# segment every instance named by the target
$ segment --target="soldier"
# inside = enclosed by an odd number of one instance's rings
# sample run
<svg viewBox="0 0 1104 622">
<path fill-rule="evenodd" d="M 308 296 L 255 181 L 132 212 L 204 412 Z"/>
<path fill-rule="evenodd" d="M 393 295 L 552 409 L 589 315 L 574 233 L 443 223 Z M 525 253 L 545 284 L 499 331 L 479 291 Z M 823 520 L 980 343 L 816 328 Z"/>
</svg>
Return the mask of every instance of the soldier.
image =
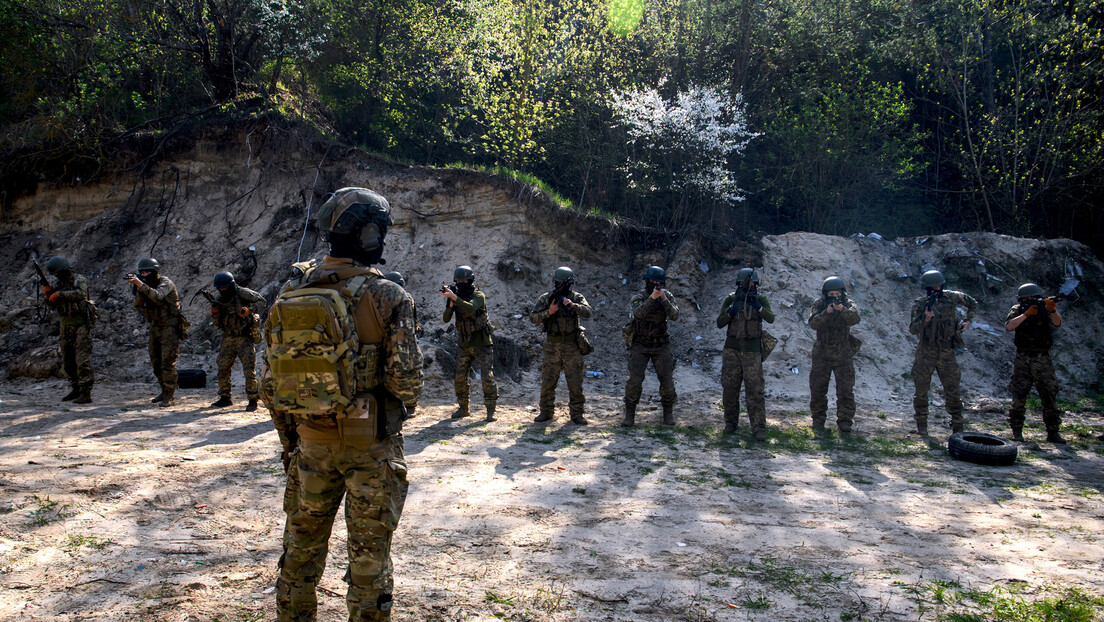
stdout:
<svg viewBox="0 0 1104 622">
<path fill-rule="evenodd" d="M 767 297 L 758 292 L 759 277 L 753 268 L 743 268 L 737 274 L 738 288 L 726 296 L 716 320 L 718 328 L 726 329 L 726 338 L 722 355 L 722 371 L 723 403 L 725 423 L 724 434 L 733 434 L 737 431 L 739 419 L 739 400 L 741 385 L 745 387 L 748 415 L 754 438 L 759 441 L 766 441 L 766 421 L 761 339 L 763 322 L 773 323 L 775 318 Z"/>
<path fill-rule="evenodd" d="M 486 421 L 495 421 L 495 410 L 498 392 L 493 372 L 494 348 L 484 293 L 474 288 L 474 273 L 471 267 L 466 265 L 457 267 L 454 273 L 454 285 L 442 288 L 441 295 L 447 299 L 442 321 L 448 323 L 455 314 L 458 337 L 457 346 L 457 369 L 454 384 L 458 405 L 457 409 L 451 416 L 454 420 L 469 416 L 469 373 L 474 361 L 482 373 L 482 386 L 486 410 Z"/>
<path fill-rule="evenodd" d="M 625 389 L 625 415 L 621 425 L 627 427 L 634 426 L 637 406 L 642 392 L 642 385 L 648 362 L 651 361 L 660 383 L 660 395 L 663 412 L 662 421 L 664 425 L 675 425 L 673 406 L 678 397 L 673 382 L 674 361 L 669 340 L 667 320 L 676 321 L 680 313 L 672 295 L 661 286 L 665 283 L 665 271 L 657 266 L 649 266 L 644 274 L 645 292 L 633 297 L 630 308 L 630 323 L 626 330 L 631 333 L 628 357 L 628 378 Z"/>
<path fill-rule="evenodd" d="M 529 317 L 534 324 L 541 324 L 546 336 L 543 353 L 540 412 L 534 421 L 539 423 L 553 420 L 555 393 L 562 369 L 568 387 L 570 420 L 577 425 L 588 425 L 583 413 L 585 401 L 583 390 L 584 364 L 579 344 L 581 326 L 578 319 L 591 317 L 592 309 L 581 294 L 570 289 L 574 282 L 573 271 L 565 266 L 556 269 L 553 276 L 553 290 L 542 294 L 537 300 Z"/>
<path fill-rule="evenodd" d="M 1061 421 L 1056 399 L 1059 388 L 1049 351 L 1053 344 L 1053 329 L 1061 326 L 1062 319 L 1056 308 L 1057 299 L 1044 297 L 1043 289 L 1033 283 L 1025 283 L 1019 287 L 1017 294 L 1018 301 L 1007 314 L 1005 327 L 1007 331 L 1015 331 L 1016 353 L 1010 387 L 1013 399 L 1008 418 L 1015 441 L 1024 441 L 1022 431 L 1025 419 L 1025 403 L 1033 384 L 1037 390 L 1042 404 L 1044 424 L 1047 432 L 1047 441 L 1056 444 L 1067 444 L 1059 433 Z"/>
<path fill-rule="evenodd" d="M 245 411 L 256 411 L 259 394 L 255 370 L 255 347 L 253 332 L 259 319 L 255 317 L 264 310 L 266 305 L 264 298 L 254 291 L 238 285 L 232 273 L 224 271 L 214 275 L 213 285 L 218 291 L 218 295 L 212 303 L 210 310 L 213 321 L 223 333 L 221 344 L 217 358 L 219 398 L 211 407 L 220 408 L 232 405 L 231 373 L 235 360 L 241 360 L 248 403 Z"/>
<path fill-rule="evenodd" d="M 42 290 L 48 305 L 57 312 L 60 318 L 60 342 L 64 371 L 70 382 L 71 390 L 61 399 L 79 404 L 91 403 L 91 391 L 94 381 L 94 375 L 91 363 L 92 347 L 91 333 L 96 317 L 95 307 L 91 303 L 87 281 L 83 276 L 74 274 L 68 261 L 64 257 L 54 256 L 46 264 L 46 269 L 56 280 L 56 287 L 43 283 Z"/>
<path fill-rule="evenodd" d="M 852 339 L 849 328 L 860 322 L 860 315 L 857 305 L 847 297 L 845 282 L 839 276 L 831 276 L 822 283 L 822 297 L 815 302 L 808 321 L 809 326 L 818 332 L 812 351 L 812 363 L 810 373 L 810 408 L 814 433 L 824 433 L 828 403 L 827 394 L 830 378 L 835 374 L 837 406 L 837 425 L 841 436 L 849 435 L 853 427 L 855 412 L 854 386 L 855 376 L 853 358 L 857 351 L 857 339 Z"/>
<path fill-rule="evenodd" d="M 392 610 L 393 572 L 389 549 L 409 490 L 400 421 L 403 405 L 415 402 L 422 388 L 421 354 L 413 331 L 414 323 L 408 295 L 370 266 L 381 261 L 387 227 L 392 224 L 388 202 L 377 193 L 361 188 L 338 189 L 318 214 L 318 227 L 328 239 L 331 252 L 320 262 L 296 264 L 292 276 L 270 313 L 267 330 L 270 357 L 263 372 L 264 399 L 282 442 L 287 481 L 283 507 L 287 513 L 276 593 L 278 621 L 316 620 L 317 608 L 316 586 L 324 571 L 332 525 L 344 496 L 345 502 L 349 567 L 345 578 L 349 585 L 346 598 L 350 621 L 388 621 Z M 349 310 L 341 322 L 352 324 L 356 339 L 354 396 L 343 407 L 337 399 L 309 400 L 313 394 L 341 392 L 337 386 L 297 380 L 299 365 L 289 365 L 285 374 L 278 341 L 291 326 L 283 327 L 280 307 L 285 295 L 308 289 L 337 289 Z M 325 414 L 306 414 L 297 400 L 305 393 L 311 406 L 329 409 Z M 315 363 L 301 357 L 302 348 L 292 348 L 294 363 Z"/>
<path fill-rule="evenodd" d="M 126 280 L 135 287 L 134 307 L 141 311 L 149 326 L 149 353 L 153 369 L 161 388 L 161 393 L 150 401 L 164 407 L 174 404 L 174 394 L 177 387 L 177 377 L 176 364 L 179 353 L 179 344 L 186 328 L 181 311 L 177 289 L 171 280 L 159 274 L 160 264 L 153 258 L 144 258 L 138 261 L 137 274 L 128 274 Z"/>
<path fill-rule="evenodd" d="M 961 333 L 969 327 L 977 309 L 977 301 L 966 293 L 950 290 L 944 290 L 945 278 L 939 270 L 929 270 L 922 275 L 921 282 L 926 289 L 926 294 L 916 300 L 911 312 L 910 333 L 920 336 L 911 373 L 916 388 L 913 401 L 917 431 L 921 436 L 928 437 L 928 394 L 933 370 L 938 374 L 944 390 L 946 409 L 951 418 L 952 432 L 959 432 L 963 430 L 962 407 L 960 392 L 960 370 L 956 357 L 956 348 L 964 347 Z M 957 306 L 967 309 L 964 321 L 960 324 L 956 316 Z"/>
<path fill-rule="evenodd" d="M 410 292 L 406 292 L 408 298 L 411 306 L 415 329 L 414 329 L 416 337 L 420 338 L 422 333 L 418 317 L 416 304 Z M 406 282 L 403 276 L 398 271 L 393 271 L 383 274 L 384 278 L 397 284 L 405 290 Z M 404 420 L 411 418 L 415 415 L 417 404 L 415 402 L 406 405 Z"/>
</svg>

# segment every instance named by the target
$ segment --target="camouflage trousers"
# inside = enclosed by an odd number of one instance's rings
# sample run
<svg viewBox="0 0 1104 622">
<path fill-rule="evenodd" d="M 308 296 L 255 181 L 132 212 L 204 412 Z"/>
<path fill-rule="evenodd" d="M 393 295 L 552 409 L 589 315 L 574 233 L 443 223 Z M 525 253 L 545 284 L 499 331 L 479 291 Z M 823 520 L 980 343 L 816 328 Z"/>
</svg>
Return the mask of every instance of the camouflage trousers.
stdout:
<svg viewBox="0 0 1104 622">
<path fill-rule="evenodd" d="M 823 427 L 827 419 L 828 401 L 828 392 L 831 376 L 835 374 L 836 392 L 836 419 L 839 430 L 846 431 L 852 429 L 856 408 L 854 393 L 855 373 L 853 359 L 840 360 L 814 356 L 812 360 L 809 380 L 810 390 L 810 410 L 814 427 Z"/>
<path fill-rule="evenodd" d="M 69 380 L 72 387 L 90 389 L 94 382 L 94 374 L 91 362 L 92 348 L 92 341 L 88 324 L 78 324 L 76 325 L 62 325 L 60 331 L 60 344 L 64 371 Z"/>
<path fill-rule="evenodd" d="M 470 393 L 469 372 L 475 364 L 481 373 L 483 395 L 485 404 L 493 404 L 497 402 L 498 390 L 493 372 L 494 350 L 493 346 L 458 346 L 457 361 L 457 369 L 454 384 L 458 405 L 468 406 Z"/>
<path fill-rule="evenodd" d="M 555 396 L 561 371 L 565 378 L 569 394 L 569 416 L 574 419 L 583 415 L 585 400 L 583 391 L 584 361 L 575 339 L 573 339 L 567 342 L 558 342 L 545 341 L 543 349 L 540 402 L 540 414 L 552 415 L 555 407 Z"/>
<path fill-rule="evenodd" d="M 175 391 L 178 387 L 176 363 L 179 353 L 179 337 L 175 326 L 157 325 L 151 325 L 149 337 L 149 353 L 154 373 L 163 389 Z"/>
<path fill-rule="evenodd" d="M 928 348 L 922 347 L 917 349 L 911 372 L 915 387 L 913 402 L 914 408 L 914 417 L 917 423 L 926 425 L 929 413 L 929 392 L 933 370 L 937 373 L 944 389 L 945 408 L 951 419 L 952 426 L 957 427 L 962 426 L 961 373 L 957 362 L 955 348 Z"/>
<path fill-rule="evenodd" d="M 1013 372 L 1009 387 L 1012 397 L 1012 403 L 1008 417 L 1011 428 L 1022 428 L 1025 422 L 1026 400 L 1034 384 L 1039 395 L 1042 407 L 1044 424 L 1048 432 L 1058 432 L 1061 424 L 1060 412 L 1057 406 L 1056 400 L 1059 388 L 1051 358 L 1048 352 L 1032 353 L 1017 351 L 1014 361 Z"/>
<path fill-rule="evenodd" d="M 241 361 L 244 376 L 247 399 L 254 400 L 259 397 L 256 373 L 256 354 L 252 336 L 232 336 L 224 335 L 217 358 L 219 396 L 230 398 L 232 393 L 231 378 L 232 367 L 237 359 Z"/>
<path fill-rule="evenodd" d="M 329 440 L 302 438 L 289 467 L 284 502 L 286 518 L 277 584 L 277 620 L 284 622 L 316 620 L 317 602 L 316 586 L 324 571 L 330 537 L 336 513 L 344 497 L 349 566 L 345 579 L 348 584 L 346 599 L 351 622 L 385 622 L 390 620 L 393 586 L 393 569 L 390 553 L 393 534 L 398 524 L 408 491 L 407 472 L 401 434 L 380 442 L 374 439 L 374 420 L 371 434 L 366 434 L 359 439 L 349 434 Z"/>
<path fill-rule="evenodd" d="M 673 379 L 673 372 L 675 366 L 670 344 L 666 343 L 661 345 L 651 346 L 636 342 L 628 352 L 628 378 L 626 383 L 624 401 L 627 405 L 634 406 L 639 402 L 641 396 L 643 382 L 649 361 L 651 361 L 660 384 L 660 397 L 662 405 L 673 405 L 677 399 L 677 395 Z"/>
<path fill-rule="evenodd" d="M 726 430 L 738 428 L 740 405 L 740 393 L 742 384 L 746 394 L 748 418 L 753 431 L 766 430 L 766 419 L 763 369 L 761 352 L 755 351 L 739 351 L 732 348 L 724 348 L 722 355 L 721 381 L 723 390 L 722 400 Z"/>
</svg>

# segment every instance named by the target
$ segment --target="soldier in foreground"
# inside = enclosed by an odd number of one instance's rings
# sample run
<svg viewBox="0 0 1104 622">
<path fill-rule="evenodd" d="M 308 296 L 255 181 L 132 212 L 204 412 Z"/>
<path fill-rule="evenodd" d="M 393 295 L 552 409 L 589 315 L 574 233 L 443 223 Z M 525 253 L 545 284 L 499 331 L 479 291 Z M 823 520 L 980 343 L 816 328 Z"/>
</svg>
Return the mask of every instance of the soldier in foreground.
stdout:
<svg viewBox="0 0 1104 622">
<path fill-rule="evenodd" d="M 546 336 L 543 351 L 540 411 L 534 422 L 545 422 L 553 420 L 556 387 L 562 370 L 569 392 L 569 410 L 570 420 L 577 425 L 588 425 L 583 413 L 585 401 L 583 390 L 584 364 L 582 351 L 580 347 L 581 327 L 578 319 L 591 317 L 592 310 L 583 295 L 570 289 L 575 280 L 571 268 L 564 266 L 556 269 L 553 276 L 553 290 L 542 294 L 537 300 L 529 317 L 534 324 L 541 324 Z"/>
<path fill-rule="evenodd" d="M 956 355 L 956 349 L 965 346 L 960 334 L 969 327 L 977 310 L 977 301 L 965 293 L 952 290 L 944 290 L 945 278 L 939 270 L 929 270 L 922 275 L 921 282 L 927 293 L 915 301 L 911 312 L 910 333 L 920 337 L 911 372 L 915 387 L 913 402 L 917 432 L 922 436 L 928 436 L 929 390 L 933 371 L 937 373 L 944 389 L 945 407 L 951 418 L 952 432 L 961 432 L 963 428 L 962 408 L 960 384 L 961 374 Z M 960 323 L 956 315 L 957 307 L 963 307 L 966 312 L 964 320 Z"/>
<path fill-rule="evenodd" d="M 236 359 L 241 361 L 248 403 L 245 411 L 256 411 L 259 394 L 257 383 L 255 344 L 253 335 L 259 321 L 259 315 L 266 307 L 264 298 L 254 291 L 238 285 L 231 272 L 219 272 L 214 276 L 213 283 L 218 292 L 210 308 L 212 319 L 223 334 L 217 359 L 219 398 L 211 407 L 220 408 L 232 405 L 232 394 L 231 372 Z"/>
<path fill-rule="evenodd" d="M 174 404 L 174 395 L 178 386 L 176 366 L 181 338 L 185 335 L 186 327 L 181 310 L 177 289 L 171 280 L 159 274 L 160 265 L 154 258 L 144 258 L 138 261 L 137 274 L 128 274 L 126 279 L 134 288 L 134 305 L 143 315 L 149 326 L 149 353 L 154 373 L 160 384 L 161 392 L 150 401 L 164 407 Z"/>
<path fill-rule="evenodd" d="M 288 477 L 284 501 L 286 520 L 277 590 L 277 619 L 285 622 L 317 619 L 317 584 L 324 570 L 333 521 L 344 497 L 348 534 L 347 600 L 350 621 L 389 621 L 393 602 L 393 569 L 389 549 L 409 490 L 401 425 L 403 405 L 416 402 L 422 386 L 422 359 L 416 338 L 410 299 L 403 290 L 369 266 L 381 261 L 387 227 L 392 224 L 387 199 L 361 187 L 338 190 L 318 214 L 318 226 L 330 242 L 330 253 L 320 261 L 294 265 L 292 276 L 270 311 L 266 327 L 267 359 L 264 397 L 281 440 Z M 323 334 L 313 328 L 320 323 L 327 327 Z"/>
<path fill-rule="evenodd" d="M 92 348 L 91 330 L 94 326 L 97 315 L 95 308 L 90 299 L 87 281 L 84 277 L 73 272 L 68 261 L 64 257 L 54 256 L 46 264 L 46 269 L 55 279 L 54 286 L 44 282 L 42 289 L 48 306 L 58 313 L 60 320 L 60 343 L 64 371 L 70 383 L 71 390 L 60 399 L 78 404 L 91 403 L 91 390 L 94 383 L 94 374 L 91 362 Z"/>
<path fill-rule="evenodd" d="M 763 372 L 762 327 L 763 322 L 773 323 L 775 318 L 767 297 L 758 291 L 759 277 L 754 268 L 743 268 L 737 274 L 738 288 L 726 296 L 716 320 L 718 328 L 727 329 L 723 352 L 721 377 L 723 390 L 723 403 L 725 423 L 724 434 L 733 434 L 738 430 L 739 414 L 739 400 L 741 385 L 745 387 L 749 423 L 755 440 L 766 441 L 766 420 Z"/>
<path fill-rule="evenodd" d="M 808 321 L 809 326 L 818 332 L 812 351 L 812 360 L 809 380 L 810 386 L 810 408 L 814 433 L 821 433 L 825 431 L 828 403 L 827 394 L 831 376 L 835 374 L 836 392 L 837 425 L 841 435 L 850 435 L 853 426 L 856 408 L 854 394 L 855 372 L 853 358 L 857 351 L 858 340 L 851 336 L 850 327 L 860 323 L 860 314 L 857 306 L 847 295 L 845 283 L 839 276 L 831 276 L 822 283 L 822 296 L 815 302 Z"/>
<path fill-rule="evenodd" d="M 1024 441 L 1023 432 L 1026 409 L 1026 399 L 1034 385 L 1038 392 L 1042 406 L 1044 423 L 1047 433 L 1047 441 L 1056 444 L 1067 444 L 1060 434 L 1061 417 L 1056 402 L 1059 386 L 1049 352 L 1053 344 L 1053 329 L 1062 326 L 1062 319 L 1056 308 L 1057 299 L 1045 297 L 1042 289 L 1034 283 L 1025 283 L 1018 288 L 1017 302 L 1008 312 L 1005 325 L 1006 331 L 1015 332 L 1016 353 L 1010 387 L 1013 399 L 1008 418 L 1015 441 Z"/>
<path fill-rule="evenodd" d="M 637 407 L 642 391 L 642 386 L 648 362 L 652 362 L 660 384 L 660 396 L 663 413 L 662 418 L 663 425 L 675 425 L 673 406 L 677 399 L 677 395 L 673 380 L 674 360 L 671 348 L 667 323 L 678 319 L 679 311 L 672 295 L 662 287 L 665 283 L 665 271 L 657 266 L 651 266 L 644 272 L 645 292 L 634 296 L 630 305 L 630 321 L 625 329 L 628 348 L 628 378 L 625 389 L 625 415 L 621 425 L 627 427 L 634 426 Z"/>
<path fill-rule="evenodd" d="M 478 365 L 482 376 L 482 385 L 487 421 L 496 421 L 495 412 L 498 390 L 493 373 L 494 349 L 484 293 L 474 288 L 474 273 L 470 266 L 457 267 L 454 273 L 454 285 L 441 288 L 441 295 L 447 299 L 442 322 L 449 323 L 455 314 L 458 338 L 457 343 L 457 368 L 454 385 L 458 406 L 451 419 L 463 418 L 469 416 L 469 373 L 474 363 Z"/>
</svg>

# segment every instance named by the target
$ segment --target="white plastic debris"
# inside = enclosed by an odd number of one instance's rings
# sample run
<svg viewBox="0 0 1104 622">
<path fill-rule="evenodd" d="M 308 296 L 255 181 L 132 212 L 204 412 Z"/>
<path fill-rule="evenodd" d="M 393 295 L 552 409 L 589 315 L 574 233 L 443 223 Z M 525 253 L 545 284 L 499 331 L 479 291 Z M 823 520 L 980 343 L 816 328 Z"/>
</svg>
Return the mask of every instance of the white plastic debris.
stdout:
<svg viewBox="0 0 1104 622">
<path fill-rule="evenodd" d="M 698 335 L 699 336 L 695 336 L 695 340 L 702 340 L 702 336 Z"/>
<path fill-rule="evenodd" d="M 795 375 L 799 374 L 799 368 L 795 366 L 791 368 L 791 372 Z"/>
<path fill-rule="evenodd" d="M 866 236 L 872 239 L 881 240 L 885 239 L 880 234 L 873 232 L 871 232 Z"/>
<path fill-rule="evenodd" d="M 709 268 L 708 264 L 704 261 L 702 261 L 699 265 L 699 267 L 703 273 L 708 273 L 710 268 Z"/>
<path fill-rule="evenodd" d="M 520 314 L 515 314 L 513 315 L 514 319 L 518 319 L 522 318 L 522 315 Z"/>
</svg>

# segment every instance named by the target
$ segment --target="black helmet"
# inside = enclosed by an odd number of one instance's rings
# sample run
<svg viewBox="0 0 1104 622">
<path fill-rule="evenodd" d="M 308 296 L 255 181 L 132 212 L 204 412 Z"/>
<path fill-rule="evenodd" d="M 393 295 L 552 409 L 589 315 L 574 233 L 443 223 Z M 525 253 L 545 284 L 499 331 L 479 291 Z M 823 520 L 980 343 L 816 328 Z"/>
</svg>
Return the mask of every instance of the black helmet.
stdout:
<svg viewBox="0 0 1104 622">
<path fill-rule="evenodd" d="M 55 275 L 60 272 L 71 271 L 71 267 L 68 261 L 64 258 L 60 256 L 54 256 L 48 260 L 45 266 L 47 271 L 52 275 Z"/>
<path fill-rule="evenodd" d="M 219 289 L 230 287 L 236 285 L 236 282 L 233 274 L 227 271 L 223 271 L 216 274 L 213 279 L 213 286 Z"/>
<path fill-rule="evenodd" d="M 921 284 L 925 287 L 932 287 L 944 285 L 946 281 L 943 275 L 940 271 L 934 269 L 925 272 L 921 277 Z"/>
<path fill-rule="evenodd" d="M 383 275 L 384 279 L 391 281 L 401 286 L 405 287 L 406 282 L 401 273 L 396 271 L 392 271 Z"/>
<path fill-rule="evenodd" d="M 573 283 L 574 281 L 573 271 L 569 267 L 561 266 L 556 269 L 553 275 L 553 279 L 554 283 Z"/>
<path fill-rule="evenodd" d="M 1017 298 L 1026 298 L 1038 296 L 1041 297 L 1045 296 L 1044 292 L 1041 287 L 1034 283 L 1028 283 L 1021 285 L 1018 289 Z"/>
<path fill-rule="evenodd" d="M 846 285 L 843 279 L 837 276 L 831 276 L 824 280 L 822 287 L 822 292 L 825 296 L 830 291 L 836 290 L 834 291 L 846 292 Z"/>
<path fill-rule="evenodd" d="M 154 258 L 141 258 L 137 264 L 137 268 L 138 272 L 145 271 L 159 272 L 159 264 Z"/>
<path fill-rule="evenodd" d="M 661 284 L 665 283 L 665 279 L 666 277 L 664 269 L 658 266 L 649 266 L 643 275 L 643 279 L 646 280 L 654 281 Z"/>
<path fill-rule="evenodd" d="M 322 207 L 317 216 L 317 225 L 332 246 L 336 243 L 340 245 L 352 243 L 361 251 L 374 255 L 370 263 L 375 263 L 382 253 L 383 243 L 387 228 L 392 225 L 391 212 L 388 201 L 378 193 L 364 188 L 349 187 L 336 190 Z"/>
<path fill-rule="evenodd" d="M 755 269 L 748 267 L 739 270 L 737 274 L 736 279 L 740 284 L 750 278 L 751 282 L 756 284 L 760 283 L 758 275 Z"/>
<path fill-rule="evenodd" d="M 472 267 L 465 265 L 463 265 L 456 268 L 454 272 L 454 281 L 457 282 L 473 280 L 474 278 L 474 273 Z"/>
</svg>

